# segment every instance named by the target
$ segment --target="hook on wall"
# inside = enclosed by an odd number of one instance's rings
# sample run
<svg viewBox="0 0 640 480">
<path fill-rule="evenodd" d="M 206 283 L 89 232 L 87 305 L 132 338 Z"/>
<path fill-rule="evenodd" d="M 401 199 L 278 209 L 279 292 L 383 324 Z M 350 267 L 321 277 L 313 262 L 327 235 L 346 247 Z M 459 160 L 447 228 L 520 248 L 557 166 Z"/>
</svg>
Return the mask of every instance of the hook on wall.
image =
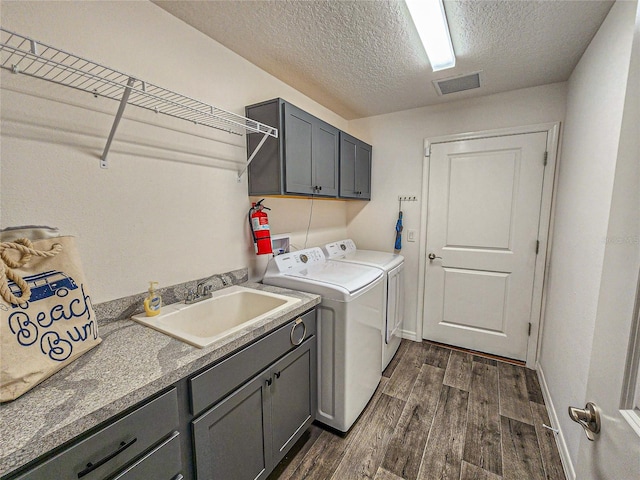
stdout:
<svg viewBox="0 0 640 480">
<path fill-rule="evenodd" d="M 399 211 L 403 210 L 402 209 L 402 203 L 405 202 L 417 202 L 417 200 L 418 200 L 416 196 L 404 196 L 400 195 L 402 196 L 398 196 L 399 206 Z"/>
</svg>

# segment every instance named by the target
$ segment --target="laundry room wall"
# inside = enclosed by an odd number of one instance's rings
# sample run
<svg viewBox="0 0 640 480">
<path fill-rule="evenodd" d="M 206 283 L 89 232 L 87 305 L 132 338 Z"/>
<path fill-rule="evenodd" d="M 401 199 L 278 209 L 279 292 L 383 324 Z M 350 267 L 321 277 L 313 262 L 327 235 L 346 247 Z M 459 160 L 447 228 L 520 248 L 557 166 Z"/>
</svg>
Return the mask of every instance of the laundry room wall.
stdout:
<svg viewBox="0 0 640 480">
<path fill-rule="evenodd" d="M 585 399 L 605 253 L 608 243 L 620 241 L 620 248 L 639 248 L 634 239 L 607 237 L 629 69 L 636 8 L 636 2 L 616 2 L 569 79 L 566 122 L 562 142 L 562 155 L 559 167 L 555 219 L 544 324 L 539 362 L 553 406 L 557 412 L 565 443 L 561 449 L 567 463 L 575 466 L 582 429 L 573 424 L 565 412 L 569 405 L 581 407 L 589 400 Z M 611 347 L 626 348 L 625 344 Z"/>
<path fill-rule="evenodd" d="M 422 187 L 423 170 L 425 163 L 424 152 L 424 140 L 438 136 L 560 121 L 564 119 L 566 96 L 566 84 L 558 83 L 472 99 L 351 121 L 349 127 L 355 135 L 373 143 L 372 201 L 349 203 L 347 213 L 349 235 L 359 247 L 393 252 L 395 236 L 395 227 L 398 214 L 398 196 L 415 196 L 418 201 L 402 203 L 404 231 L 401 254 L 406 257 L 405 337 L 418 339 L 418 322 L 422 322 L 422 313 L 417 311 L 419 302 L 418 279 L 425 266 L 419 264 L 420 244 L 426 240 L 419 236 L 422 222 L 427 220 L 421 218 L 421 206 L 426 200 Z M 407 242 L 408 230 L 416 230 L 416 242 Z"/>
<path fill-rule="evenodd" d="M 143 292 L 151 279 L 168 285 L 249 266 L 259 276 L 266 260 L 254 256 L 246 217 L 251 202 L 247 194 L 246 173 L 238 184 L 237 173 L 247 159 L 244 138 L 128 106 L 109 154 L 109 169 L 101 169 L 98 164 L 118 106 L 116 102 L 3 70 L 1 80 L 1 227 L 30 224 L 57 226 L 63 233 L 76 235 L 94 303 Z M 147 1 L 54 2 L 1 1 L 2 27 L 243 116 L 245 105 L 280 96 L 343 130 L 348 122 Z M 273 233 L 292 233 L 295 246 L 315 245 L 346 236 L 346 202 L 337 201 L 314 201 L 312 221 L 310 200 L 268 199 Z"/>
</svg>

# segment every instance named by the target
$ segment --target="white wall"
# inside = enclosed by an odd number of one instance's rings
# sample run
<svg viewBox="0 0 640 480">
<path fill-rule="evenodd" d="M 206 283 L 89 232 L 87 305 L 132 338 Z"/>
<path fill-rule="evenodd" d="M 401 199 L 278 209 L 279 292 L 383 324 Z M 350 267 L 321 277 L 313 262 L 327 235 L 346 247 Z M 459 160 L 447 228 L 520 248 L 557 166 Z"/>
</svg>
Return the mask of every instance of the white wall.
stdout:
<svg viewBox="0 0 640 480">
<path fill-rule="evenodd" d="M 602 273 L 625 96 L 635 15 L 635 2 L 617 2 L 614 6 L 569 79 L 566 119 L 562 143 L 562 155 L 560 163 L 550 270 L 548 274 L 548 291 L 541 352 L 539 359 L 553 404 L 557 411 L 571 463 L 575 465 L 582 429 L 572 423 L 564 412 L 569 405 L 582 407 L 586 402 L 585 396 Z"/>
<path fill-rule="evenodd" d="M 417 323 L 422 321 L 421 311 L 417 313 L 419 272 L 425 267 L 418 262 L 420 243 L 426 239 L 416 237 L 416 243 L 407 242 L 408 229 L 413 229 L 419 234 L 422 220 L 420 216 L 421 202 L 426 201 L 422 193 L 422 171 L 424 162 L 423 147 L 425 139 L 452 134 L 560 121 L 564 119 L 566 85 L 563 83 L 525 89 L 442 105 L 417 109 L 352 121 L 349 125 L 354 134 L 373 143 L 373 155 L 372 202 L 357 202 L 348 205 L 349 234 L 361 248 L 393 251 L 399 195 L 416 196 L 419 201 L 403 203 L 403 248 L 401 252 L 406 257 L 406 278 L 405 331 L 408 337 L 416 336 Z"/>
<path fill-rule="evenodd" d="M 625 372 L 623 367 L 628 359 L 627 339 L 632 331 L 640 261 L 640 3 L 636 11 L 634 41 L 629 72 L 616 166 L 598 304 L 593 340 L 586 399 L 594 402 L 606 413 L 598 441 L 590 442 L 582 435 L 577 462 L 577 478 L 602 478 L 602 471 L 611 479 L 640 478 L 640 444 L 637 433 L 631 429 L 627 421 L 620 421 L 616 411 L 620 408 L 620 393 L 623 389 Z"/>
<path fill-rule="evenodd" d="M 128 107 L 109 155 L 109 170 L 99 169 L 99 159 L 119 104 L 109 99 L 95 99 L 90 95 L 2 70 L 1 218 L 1 227 L 31 224 L 58 226 L 62 232 L 77 235 L 84 267 L 95 303 L 144 291 L 148 280 L 157 280 L 164 286 L 248 266 L 259 274 L 266 261 L 253 256 L 246 215 L 250 205 L 245 177 L 237 184 L 236 173 L 246 159 L 244 138 Z M 280 96 L 343 130 L 348 122 L 147 1 L 119 2 L 43 2 L 1 1 L 1 26 L 224 109 L 243 115 L 245 105 Z M 292 232 L 295 245 L 304 244 L 311 206 L 308 200 L 270 199 L 264 203 L 271 207 L 270 218 L 274 233 Z M 346 201 L 315 201 L 307 245 L 311 246 L 346 236 Z"/>
</svg>

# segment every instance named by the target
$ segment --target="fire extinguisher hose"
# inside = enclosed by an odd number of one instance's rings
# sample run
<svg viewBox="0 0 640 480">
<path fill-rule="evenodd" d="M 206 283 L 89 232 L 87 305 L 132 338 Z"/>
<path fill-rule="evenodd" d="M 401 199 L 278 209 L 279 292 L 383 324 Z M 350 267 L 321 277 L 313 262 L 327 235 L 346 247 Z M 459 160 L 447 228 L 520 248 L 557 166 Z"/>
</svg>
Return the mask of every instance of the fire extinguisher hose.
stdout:
<svg viewBox="0 0 640 480">
<path fill-rule="evenodd" d="M 251 220 L 251 216 L 254 210 L 254 206 L 249 209 L 248 216 L 248 221 L 250 229 L 250 231 L 252 235 L 253 243 L 255 244 L 257 243 L 257 239 L 255 233 L 253 229 Z"/>
</svg>

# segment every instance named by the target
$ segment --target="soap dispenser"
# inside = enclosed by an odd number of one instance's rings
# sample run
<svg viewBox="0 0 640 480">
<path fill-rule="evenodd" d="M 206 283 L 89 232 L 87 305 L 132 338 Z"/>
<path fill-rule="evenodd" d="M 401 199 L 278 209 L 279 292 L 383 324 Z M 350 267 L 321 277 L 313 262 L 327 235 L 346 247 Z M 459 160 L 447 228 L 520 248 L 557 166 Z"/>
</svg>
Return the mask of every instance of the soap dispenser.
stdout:
<svg viewBox="0 0 640 480">
<path fill-rule="evenodd" d="M 147 316 L 149 317 L 158 315 L 160 313 L 162 302 L 161 296 L 155 292 L 154 286 L 159 284 L 157 283 L 159 282 L 151 281 L 150 284 L 148 297 L 144 301 L 144 308 Z"/>
</svg>

